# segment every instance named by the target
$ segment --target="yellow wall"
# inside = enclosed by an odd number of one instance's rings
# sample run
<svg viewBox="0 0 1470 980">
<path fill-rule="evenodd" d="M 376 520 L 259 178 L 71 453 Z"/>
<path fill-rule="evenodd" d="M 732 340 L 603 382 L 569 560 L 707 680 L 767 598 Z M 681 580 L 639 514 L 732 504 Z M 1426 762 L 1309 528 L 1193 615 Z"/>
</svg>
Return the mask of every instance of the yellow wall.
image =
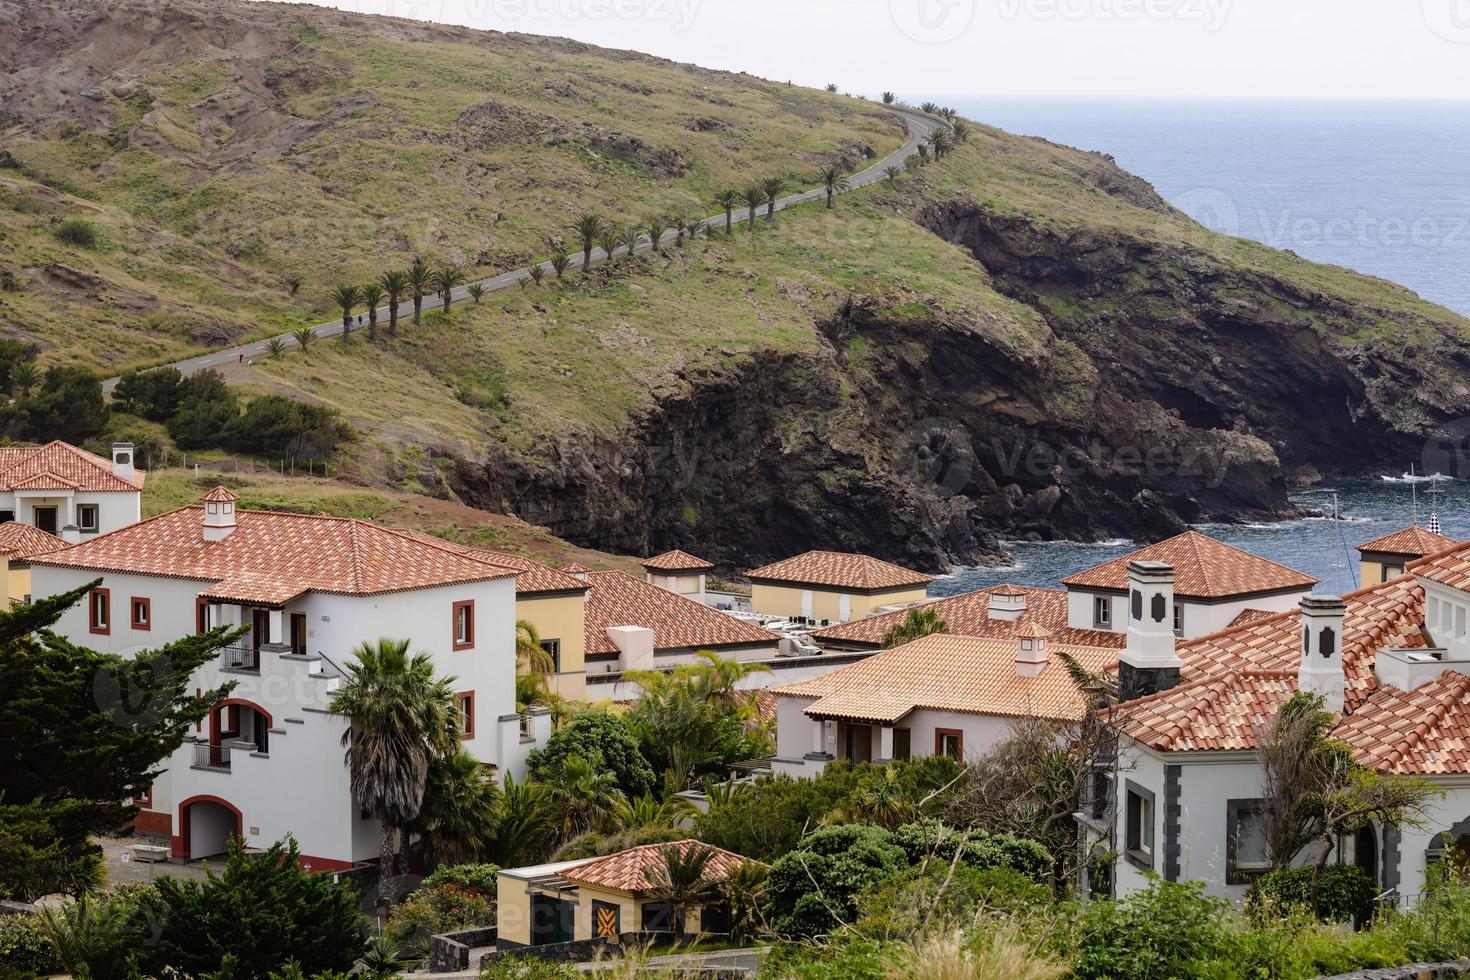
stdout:
<svg viewBox="0 0 1470 980">
<path fill-rule="evenodd" d="M 797 617 L 804 615 L 802 599 L 803 589 L 799 587 L 752 583 L 752 608 L 754 612 L 772 616 Z M 914 588 L 871 595 L 851 594 L 849 621 L 864 618 L 883 606 L 924 601 L 927 597 L 927 590 L 923 585 Z M 811 617 L 816 620 L 841 621 L 841 593 L 836 591 L 812 589 Z"/>
<path fill-rule="evenodd" d="M 560 672 L 548 679 L 552 691 L 564 698 L 582 700 L 586 698 L 585 664 L 585 597 L 581 595 L 569 596 L 533 596 L 517 597 L 516 616 L 531 623 L 543 640 L 560 640 Z"/>
<path fill-rule="evenodd" d="M 576 896 L 563 896 L 575 901 L 573 940 L 586 940 L 594 937 L 593 901 L 599 901 L 618 906 L 620 910 L 619 930 L 623 933 L 642 931 L 643 927 L 641 908 L 643 900 L 629 893 L 579 884 Z M 497 921 L 498 937 L 502 940 L 522 945 L 530 944 L 530 916 L 531 900 L 527 882 L 502 875 L 497 878 Z M 697 933 L 702 925 L 702 910 L 691 909 L 686 917 L 686 932 Z"/>
<path fill-rule="evenodd" d="M 530 900 L 526 881 L 514 879 L 502 875 L 497 877 L 497 933 L 498 939 L 529 946 L 530 940 Z"/>
<path fill-rule="evenodd" d="M 1360 565 L 1360 587 L 1364 588 L 1377 585 L 1398 575 L 1390 576 L 1384 576 L 1385 565 L 1375 561 L 1363 560 Z M 1401 564 L 1406 566 L 1411 559 L 1403 559 Z"/>
<path fill-rule="evenodd" d="M 5 564 L 5 570 L 7 585 L 7 593 L 12 603 L 17 604 L 22 603 L 30 593 L 31 574 L 29 565 L 15 566 L 4 559 L 0 558 Z"/>
</svg>

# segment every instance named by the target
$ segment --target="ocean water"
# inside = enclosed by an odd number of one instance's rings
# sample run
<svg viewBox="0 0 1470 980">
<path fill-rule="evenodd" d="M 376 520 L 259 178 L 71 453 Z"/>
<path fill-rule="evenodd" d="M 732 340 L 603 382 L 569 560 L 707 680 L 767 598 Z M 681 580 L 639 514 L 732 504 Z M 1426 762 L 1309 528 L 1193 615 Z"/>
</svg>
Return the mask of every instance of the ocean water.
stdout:
<svg viewBox="0 0 1470 980">
<path fill-rule="evenodd" d="M 952 96 L 942 100 L 966 116 L 1011 131 L 1113 155 L 1122 167 L 1149 180 L 1163 197 L 1210 228 L 1293 251 L 1309 259 L 1339 265 L 1405 285 L 1426 298 L 1470 316 L 1470 102 L 1404 103 L 1056 100 L 1004 99 Z"/>
<path fill-rule="evenodd" d="M 989 99 L 953 96 L 942 100 L 968 117 L 1012 131 L 1111 154 L 1122 167 L 1149 180 L 1164 198 L 1209 227 L 1404 284 L 1428 299 L 1470 316 L 1470 103 L 1347 103 Z M 1417 488 L 1420 523 L 1428 523 L 1431 485 L 1443 491 L 1436 504 L 1445 535 L 1470 539 L 1470 481 L 1377 481 L 1345 482 L 1295 495 L 1300 506 L 1331 512 L 1335 490 L 1344 521 L 1316 519 L 1261 525 L 1200 527 L 1208 534 L 1320 578 L 1320 592 L 1340 593 L 1357 587 L 1356 545 L 1411 523 Z M 947 595 L 1006 582 L 1052 587 L 1068 574 L 1134 549 L 1134 543 L 1010 543 L 1013 567 L 958 570 L 934 583 L 933 594 Z"/>
</svg>

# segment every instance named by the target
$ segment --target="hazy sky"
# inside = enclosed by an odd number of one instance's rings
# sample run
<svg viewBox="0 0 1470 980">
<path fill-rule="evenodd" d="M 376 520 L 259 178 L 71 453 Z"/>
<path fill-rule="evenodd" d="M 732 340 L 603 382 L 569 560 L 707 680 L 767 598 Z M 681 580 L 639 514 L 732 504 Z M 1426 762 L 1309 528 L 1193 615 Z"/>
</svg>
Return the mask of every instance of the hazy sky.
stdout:
<svg viewBox="0 0 1470 980">
<path fill-rule="evenodd" d="M 1470 99 L 1470 0 L 319 0 L 335 7 L 486 28 L 568 36 L 605 46 L 630 48 L 700 64 L 814 85 L 837 82 L 844 91 L 871 96 L 890 88 L 909 98 L 962 94 L 999 95 Z"/>
</svg>

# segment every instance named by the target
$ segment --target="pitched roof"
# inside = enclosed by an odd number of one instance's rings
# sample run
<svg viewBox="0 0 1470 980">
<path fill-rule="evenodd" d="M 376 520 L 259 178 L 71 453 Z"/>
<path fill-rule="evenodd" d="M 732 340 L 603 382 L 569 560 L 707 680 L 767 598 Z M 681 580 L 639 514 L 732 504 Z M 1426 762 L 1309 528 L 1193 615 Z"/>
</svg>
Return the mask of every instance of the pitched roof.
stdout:
<svg viewBox="0 0 1470 980">
<path fill-rule="evenodd" d="M 812 716 L 895 722 L 917 708 L 1002 716 L 1077 719 L 1084 714 L 1084 700 L 1056 653 L 1069 653 L 1087 670 L 1102 671 L 1117 665 L 1117 650 L 1051 644 L 1052 660 L 1035 677 L 1021 677 L 1016 668 L 1017 646 L 1015 642 L 935 633 L 820 676 L 771 689 L 778 695 L 817 698 L 805 711 Z"/>
<path fill-rule="evenodd" d="M 506 578 L 516 574 L 511 569 L 482 561 L 411 534 L 347 518 L 247 510 L 236 513 L 237 528 L 221 541 L 206 541 L 202 534 L 203 508 L 197 505 L 172 511 L 34 560 L 34 564 L 160 576 L 213 582 L 207 591 L 211 597 L 280 605 L 307 591 L 353 595 L 371 595 Z"/>
<path fill-rule="evenodd" d="M 142 488 L 145 476 L 144 471 L 136 470 L 133 483 L 112 474 L 112 461 L 58 440 L 38 447 L 6 447 L 0 454 L 0 490 L 9 491 L 16 489 L 66 489 L 90 492 L 137 492 Z"/>
<path fill-rule="evenodd" d="M 234 502 L 240 499 L 239 495 L 230 490 L 223 485 L 217 485 L 199 499 L 205 502 Z"/>
<path fill-rule="evenodd" d="M 1275 617 L 1278 613 L 1273 611 L 1250 608 L 1244 608 L 1236 615 L 1226 627 L 1232 628 L 1258 622 Z"/>
<path fill-rule="evenodd" d="M 13 520 L 0 524 L 0 555 L 16 561 L 25 561 L 35 556 L 68 547 L 68 543 L 61 538 L 28 524 Z"/>
<path fill-rule="evenodd" d="M 1213 676 L 1208 676 L 1155 695 L 1126 703 L 1112 711 L 1114 722 L 1122 732 L 1152 748 L 1163 751 L 1221 751 L 1254 749 L 1280 704 L 1298 690 L 1296 670 L 1232 670 Z"/>
<path fill-rule="evenodd" d="M 584 574 L 589 573 L 591 569 L 579 563 L 574 562 L 561 567 L 561 571 L 570 574 Z"/>
<path fill-rule="evenodd" d="M 516 573 L 516 591 L 518 596 L 531 596 L 544 593 L 583 592 L 588 588 L 587 584 L 564 570 L 559 570 L 522 556 L 486 549 L 480 549 L 448 541 L 420 531 L 404 529 L 400 531 L 426 543 L 447 549 L 464 556 L 512 570 Z"/>
<path fill-rule="evenodd" d="M 949 597 L 928 600 L 913 607 L 935 612 L 943 619 L 949 634 L 1006 639 L 1014 638 L 1018 629 L 1028 623 L 1036 622 L 1050 629 L 1054 643 L 1107 648 L 1122 648 L 1126 643 L 1126 635 L 1121 632 L 1068 627 L 1068 596 L 1064 590 L 1024 587 L 1006 584 Z M 820 642 L 837 642 L 878 647 L 891 629 L 906 619 L 909 609 L 870 616 L 816 631 L 811 635 Z M 1026 609 L 1017 620 L 991 619 L 988 613 L 991 594 L 1019 594 L 1025 595 Z"/>
<path fill-rule="evenodd" d="M 822 587 L 851 589 L 861 591 L 877 591 L 924 586 L 932 581 L 932 577 L 870 556 L 826 551 L 810 551 L 804 554 L 770 564 L 746 573 L 749 579 L 803 584 Z"/>
<path fill-rule="evenodd" d="M 1381 772 L 1426 775 L 1470 772 L 1470 676 L 1449 670 L 1411 693 L 1385 686 L 1375 691 L 1359 709 L 1341 721 L 1331 734 L 1352 748 L 1358 761 Z"/>
<path fill-rule="evenodd" d="M 1413 574 L 1458 589 L 1470 591 L 1470 541 L 1411 563 L 1406 569 Z"/>
<path fill-rule="evenodd" d="M 1374 552 L 1416 558 L 1433 555 L 1454 547 L 1460 542 L 1417 526 L 1412 526 L 1374 539 L 1356 546 L 1359 552 Z"/>
<path fill-rule="evenodd" d="M 675 549 L 642 561 L 642 566 L 646 569 L 657 571 L 699 571 L 712 569 L 717 567 L 712 563 L 687 553 L 681 550 Z"/>
<path fill-rule="evenodd" d="M 693 600 L 640 580 L 619 571 L 589 572 L 590 589 L 585 612 L 585 654 L 609 654 L 619 652 L 605 632 L 611 627 L 632 626 L 653 629 L 655 649 L 697 649 L 736 646 L 776 646 L 780 639 L 778 635 Z"/>
<path fill-rule="evenodd" d="M 694 847 L 706 847 L 713 853 L 705 869 L 705 879 L 716 881 L 724 879 L 745 863 L 760 864 L 732 852 L 693 840 L 686 840 L 668 844 L 654 844 L 644 845 L 579 864 L 562 872 L 562 876 L 571 882 L 635 893 L 647 890 L 650 886 L 650 874 L 665 861 L 664 848 L 676 847 L 682 854 Z"/>
<path fill-rule="evenodd" d="M 1128 586 L 1130 564 L 1135 561 L 1156 561 L 1172 566 L 1175 572 L 1175 595 L 1188 598 L 1212 599 L 1298 589 L 1305 591 L 1317 584 L 1317 579 L 1194 531 L 1187 532 L 1100 564 L 1062 580 L 1062 585 L 1125 591 Z"/>
</svg>

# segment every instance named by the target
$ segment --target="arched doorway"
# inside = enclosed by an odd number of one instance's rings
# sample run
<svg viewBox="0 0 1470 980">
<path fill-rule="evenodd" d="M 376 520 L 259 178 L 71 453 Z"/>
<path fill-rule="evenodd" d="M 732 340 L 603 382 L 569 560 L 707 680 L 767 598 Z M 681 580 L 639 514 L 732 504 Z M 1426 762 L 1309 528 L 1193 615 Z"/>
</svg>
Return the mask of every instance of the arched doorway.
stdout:
<svg viewBox="0 0 1470 980">
<path fill-rule="evenodd" d="M 1354 864 L 1366 871 L 1376 885 L 1380 880 L 1378 854 L 1378 841 L 1376 828 L 1370 825 L 1358 829 L 1354 836 L 1354 849 L 1353 860 Z"/>
<path fill-rule="evenodd" d="M 179 807 L 179 837 L 175 851 L 175 857 L 192 860 L 226 854 L 230 839 L 244 835 L 241 811 L 225 800 L 211 796 L 196 796 L 183 801 Z"/>
</svg>

